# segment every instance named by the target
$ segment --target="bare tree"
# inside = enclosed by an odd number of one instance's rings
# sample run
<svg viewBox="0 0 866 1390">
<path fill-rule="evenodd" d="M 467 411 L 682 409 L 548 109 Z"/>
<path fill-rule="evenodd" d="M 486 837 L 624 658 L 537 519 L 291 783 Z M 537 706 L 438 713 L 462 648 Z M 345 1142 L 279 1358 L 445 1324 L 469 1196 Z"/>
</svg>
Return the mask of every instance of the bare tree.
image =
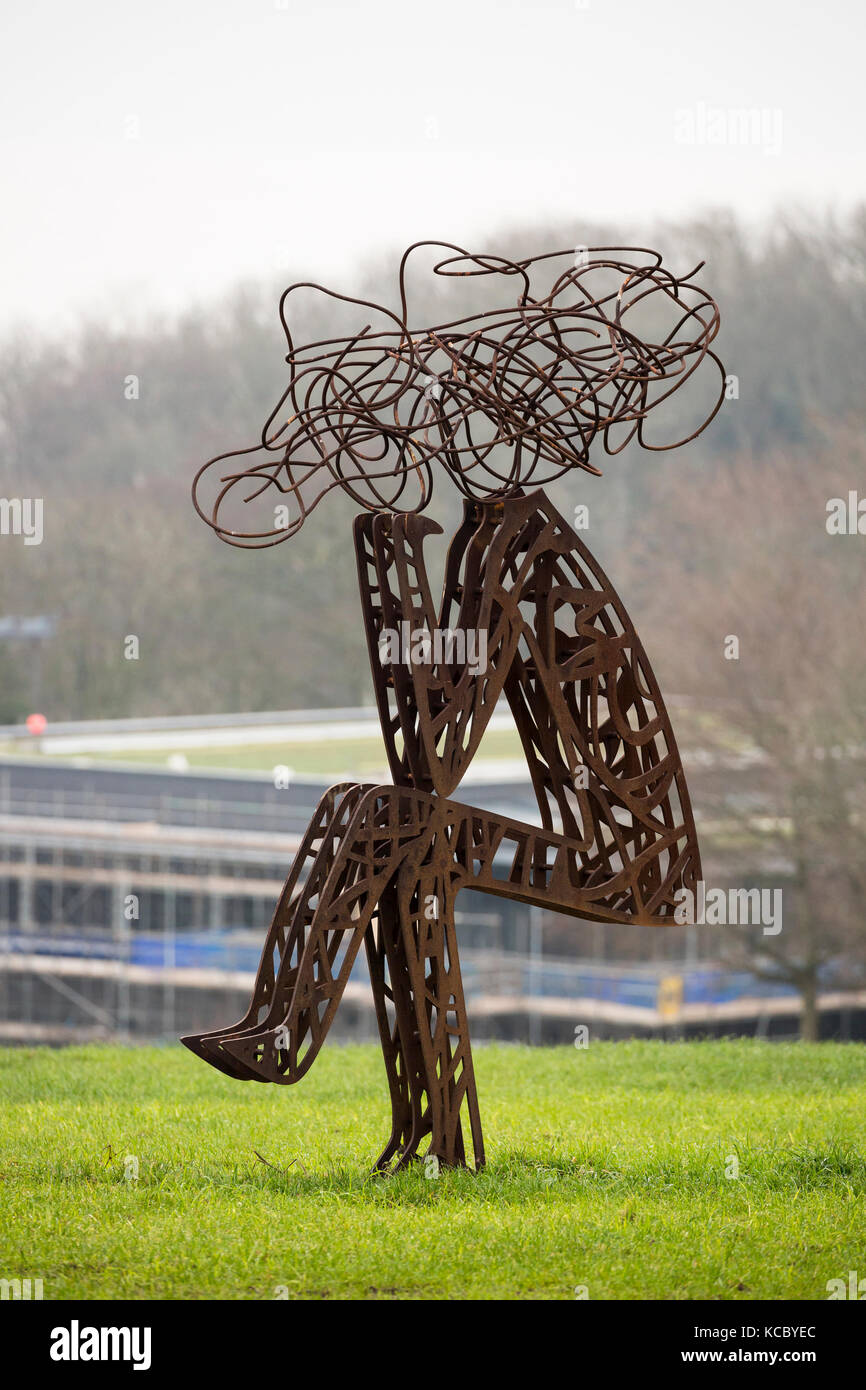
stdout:
<svg viewBox="0 0 866 1390">
<path fill-rule="evenodd" d="M 825 979 L 849 988 L 863 983 L 866 968 L 866 534 L 829 534 L 828 502 L 844 501 L 866 475 L 863 433 L 853 424 L 826 429 L 824 446 L 814 454 L 791 452 L 758 460 L 744 454 L 727 464 L 695 468 L 689 487 L 682 487 L 643 555 L 653 574 L 651 647 L 670 687 L 689 693 L 704 714 L 700 733 L 707 765 L 718 772 L 702 778 L 698 809 L 707 827 L 703 835 L 707 860 L 738 884 L 777 882 L 784 889 L 783 929 L 777 936 L 755 929 L 724 929 L 720 954 L 731 965 L 747 965 L 758 977 L 792 984 L 802 995 L 802 1036 L 818 1037 L 818 990 Z M 663 473 L 656 487 L 667 487 L 674 475 Z"/>
</svg>

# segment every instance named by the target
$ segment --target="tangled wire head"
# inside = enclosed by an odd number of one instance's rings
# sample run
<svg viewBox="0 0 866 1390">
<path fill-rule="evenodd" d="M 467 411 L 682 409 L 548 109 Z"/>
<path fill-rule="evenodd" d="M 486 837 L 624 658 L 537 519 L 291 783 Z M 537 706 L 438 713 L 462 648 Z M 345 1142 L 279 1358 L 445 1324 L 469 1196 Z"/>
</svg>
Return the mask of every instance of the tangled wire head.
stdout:
<svg viewBox="0 0 866 1390">
<path fill-rule="evenodd" d="M 633 438 L 649 450 L 671 449 L 695 437 L 715 415 L 724 396 L 724 369 L 710 346 L 719 330 L 718 306 L 693 278 L 701 267 L 678 279 L 663 267 L 660 255 L 644 248 L 579 248 L 514 261 L 436 241 L 410 246 L 399 265 L 399 312 L 312 285 L 292 285 L 282 296 L 280 312 L 288 344 L 289 383 L 254 447 L 218 456 L 204 465 L 195 478 L 192 497 L 199 513 L 227 543 L 248 547 L 272 546 L 292 536 L 325 495 L 339 488 L 369 510 L 421 511 L 429 502 L 435 478 L 444 471 L 467 497 L 500 499 L 521 488 L 541 486 L 572 468 L 599 474 L 589 454 L 597 438 L 606 454 L 618 454 Z M 423 330 L 410 326 L 406 286 L 407 262 L 421 246 L 445 253 L 433 269 L 437 277 L 486 277 L 483 289 L 494 292 L 495 307 Z M 307 288 L 377 316 L 383 326 L 375 333 L 368 322 L 350 336 L 295 346 L 287 319 L 292 293 Z M 684 385 L 704 363 L 719 374 L 719 394 L 689 435 L 673 442 L 651 443 L 645 433 L 648 414 Z"/>
</svg>

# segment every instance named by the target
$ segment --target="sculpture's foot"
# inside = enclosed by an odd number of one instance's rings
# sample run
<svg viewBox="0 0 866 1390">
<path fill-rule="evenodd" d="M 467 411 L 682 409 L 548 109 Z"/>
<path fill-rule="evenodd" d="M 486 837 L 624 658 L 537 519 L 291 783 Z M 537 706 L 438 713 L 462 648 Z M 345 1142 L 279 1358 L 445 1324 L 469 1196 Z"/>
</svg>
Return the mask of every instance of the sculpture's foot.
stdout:
<svg viewBox="0 0 866 1390">
<path fill-rule="evenodd" d="M 180 1038 L 181 1042 L 197 1056 L 233 1079 L 244 1080 L 259 1079 L 220 1047 L 220 1039 L 227 1034 L 219 1032 L 187 1035 Z"/>
<path fill-rule="evenodd" d="M 386 1172 L 390 1174 L 405 1170 L 415 1164 L 422 1164 L 425 1169 L 425 1175 L 432 1179 L 438 1176 L 439 1170 L 450 1169 L 454 1170 L 461 1169 L 472 1172 L 479 1172 L 484 1165 L 483 1160 L 473 1168 L 463 1156 L 447 1160 L 439 1157 L 432 1145 L 424 1155 L 420 1154 L 416 1148 L 407 1147 L 390 1158 L 386 1165 L 380 1166 L 381 1158 L 374 1168 L 373 1172 Z"/>
<path fill-rule="evenodd" d="M 424 1138 L 432 1132 L 429 1112 L 425 1110 L 414 1115 L 406 1111 L 395 1115 L 390 1139 L 374 1165 L 374 1172 L 393 1173 L 421 1160 L 417 1150 Z"/>
<path fill-rule="evenodd" d="M 376 1174 L 389 1173 L 395 1170 L 394 1157 L 403 1151 L 405 1146 L 403 1136 L 392 1136 L 374 1164 L 371 1173 Z"/>
</svg>

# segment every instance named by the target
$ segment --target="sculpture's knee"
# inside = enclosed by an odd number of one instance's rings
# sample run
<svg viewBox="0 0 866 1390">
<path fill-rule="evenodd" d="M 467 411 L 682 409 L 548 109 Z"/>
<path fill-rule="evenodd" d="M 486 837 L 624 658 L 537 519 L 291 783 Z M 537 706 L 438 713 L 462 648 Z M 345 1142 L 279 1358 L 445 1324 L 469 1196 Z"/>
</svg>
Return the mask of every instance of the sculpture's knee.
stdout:
<svg viewBox="0 0 866 1390">
<path fill-rule="evenodd" d="M 410 852 L 429 840 L 431 822 L 436 810 L 436 798 L 424 792 L 386 784 L 367 788 L 359 800 L 343 842 L 353 859 L 366 862 L 375 875 L 387 869 L 393 872 Z"/>
<path fill-rule="evenodd" d="M 398 830 L 424 828 L 437 805 L 437 798 L 427 792 L 387 784 L 367 787 L 359 801 L 356 819 L 361 819 L 365 825 Z"/>
</svg>

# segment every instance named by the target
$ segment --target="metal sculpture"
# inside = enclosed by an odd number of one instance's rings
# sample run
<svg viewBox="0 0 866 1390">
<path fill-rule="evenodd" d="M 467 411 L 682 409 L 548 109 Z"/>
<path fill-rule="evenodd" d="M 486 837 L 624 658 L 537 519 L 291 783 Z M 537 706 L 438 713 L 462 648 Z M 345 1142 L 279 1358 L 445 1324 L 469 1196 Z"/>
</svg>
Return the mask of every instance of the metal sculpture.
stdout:
<svg viewBox="0 0 866 1390">
<path fill-rule="evenodd" d="M 518 290 L 511 303 L 430 330 L 409 329 L 404 255 L 399 275 L 400 315 L 361 300 L 321 292 L 383 315 L 389 327 L 295 348 L 286 321 L 287 289 L 280 306 L 289 346 L 290 383 L 254 449 L 213 459 L 196 477 L 193 498 L 201 516 L 229 543 L 260 548 L 289 538 L 328 492 L 339 487 L 367 508 L 354 522 L 354 544 L 373 681 L 393 785 L 342 784 L 327 791 L 302 842 L 269 928 L 248 1013 L 233 1027 L 182 1039 L 194 1052 L 233 1078 L 291 1084 L 306 1073 L 323 1043 L 362 943 L 366 951 L 392 1105 L 392 1130 L 375 1168 L 399 1168 L 414 1160 L 424 1139 L 441 1164 L 465 1165 L 464 1107 L 476 1170 L 485 1159 L 454 919 L 455 898 L 464 886 L 592 920 L 661 924 L 673 920 L 677 889 L 694 888 L 701 875 L 695 828 L 677 746 L 654 674 L 623 604 L 582 540 L 537 487 L 572 467 L 598 473 L 587 455 L 598 434 L 607 453 L 618 453 L 632 437 L 652 450 L 644 434 L 646 416 L 709 359 L 721 374 L 719 397 L 689 439 L 712 419 L 724 395 L 724 370 L 710 346 L 718 331 L 718 308 L 691 278 L 673 278 L 655 253 L 631 247 L 625 261 L 611 248 L 562 252 L 514 261 L 438 243 L 417 243 L 452 253 L 433 268 L 439 276 L 482 276 Z M 525 824 L 453 799 L 494 710 L 503 696 L 512 711 L 540 809 L 540 826 Z M 431 495 L 435 465 L 441 465 L 464 494 L 464 516 L 448 550 L 441 604 L 434 603 L 423 555 L 424 539 L 442 528 L 421 514 Z M 239 495 L 260 517 L 243 530 L 230 513 Z"/>
</svg>

